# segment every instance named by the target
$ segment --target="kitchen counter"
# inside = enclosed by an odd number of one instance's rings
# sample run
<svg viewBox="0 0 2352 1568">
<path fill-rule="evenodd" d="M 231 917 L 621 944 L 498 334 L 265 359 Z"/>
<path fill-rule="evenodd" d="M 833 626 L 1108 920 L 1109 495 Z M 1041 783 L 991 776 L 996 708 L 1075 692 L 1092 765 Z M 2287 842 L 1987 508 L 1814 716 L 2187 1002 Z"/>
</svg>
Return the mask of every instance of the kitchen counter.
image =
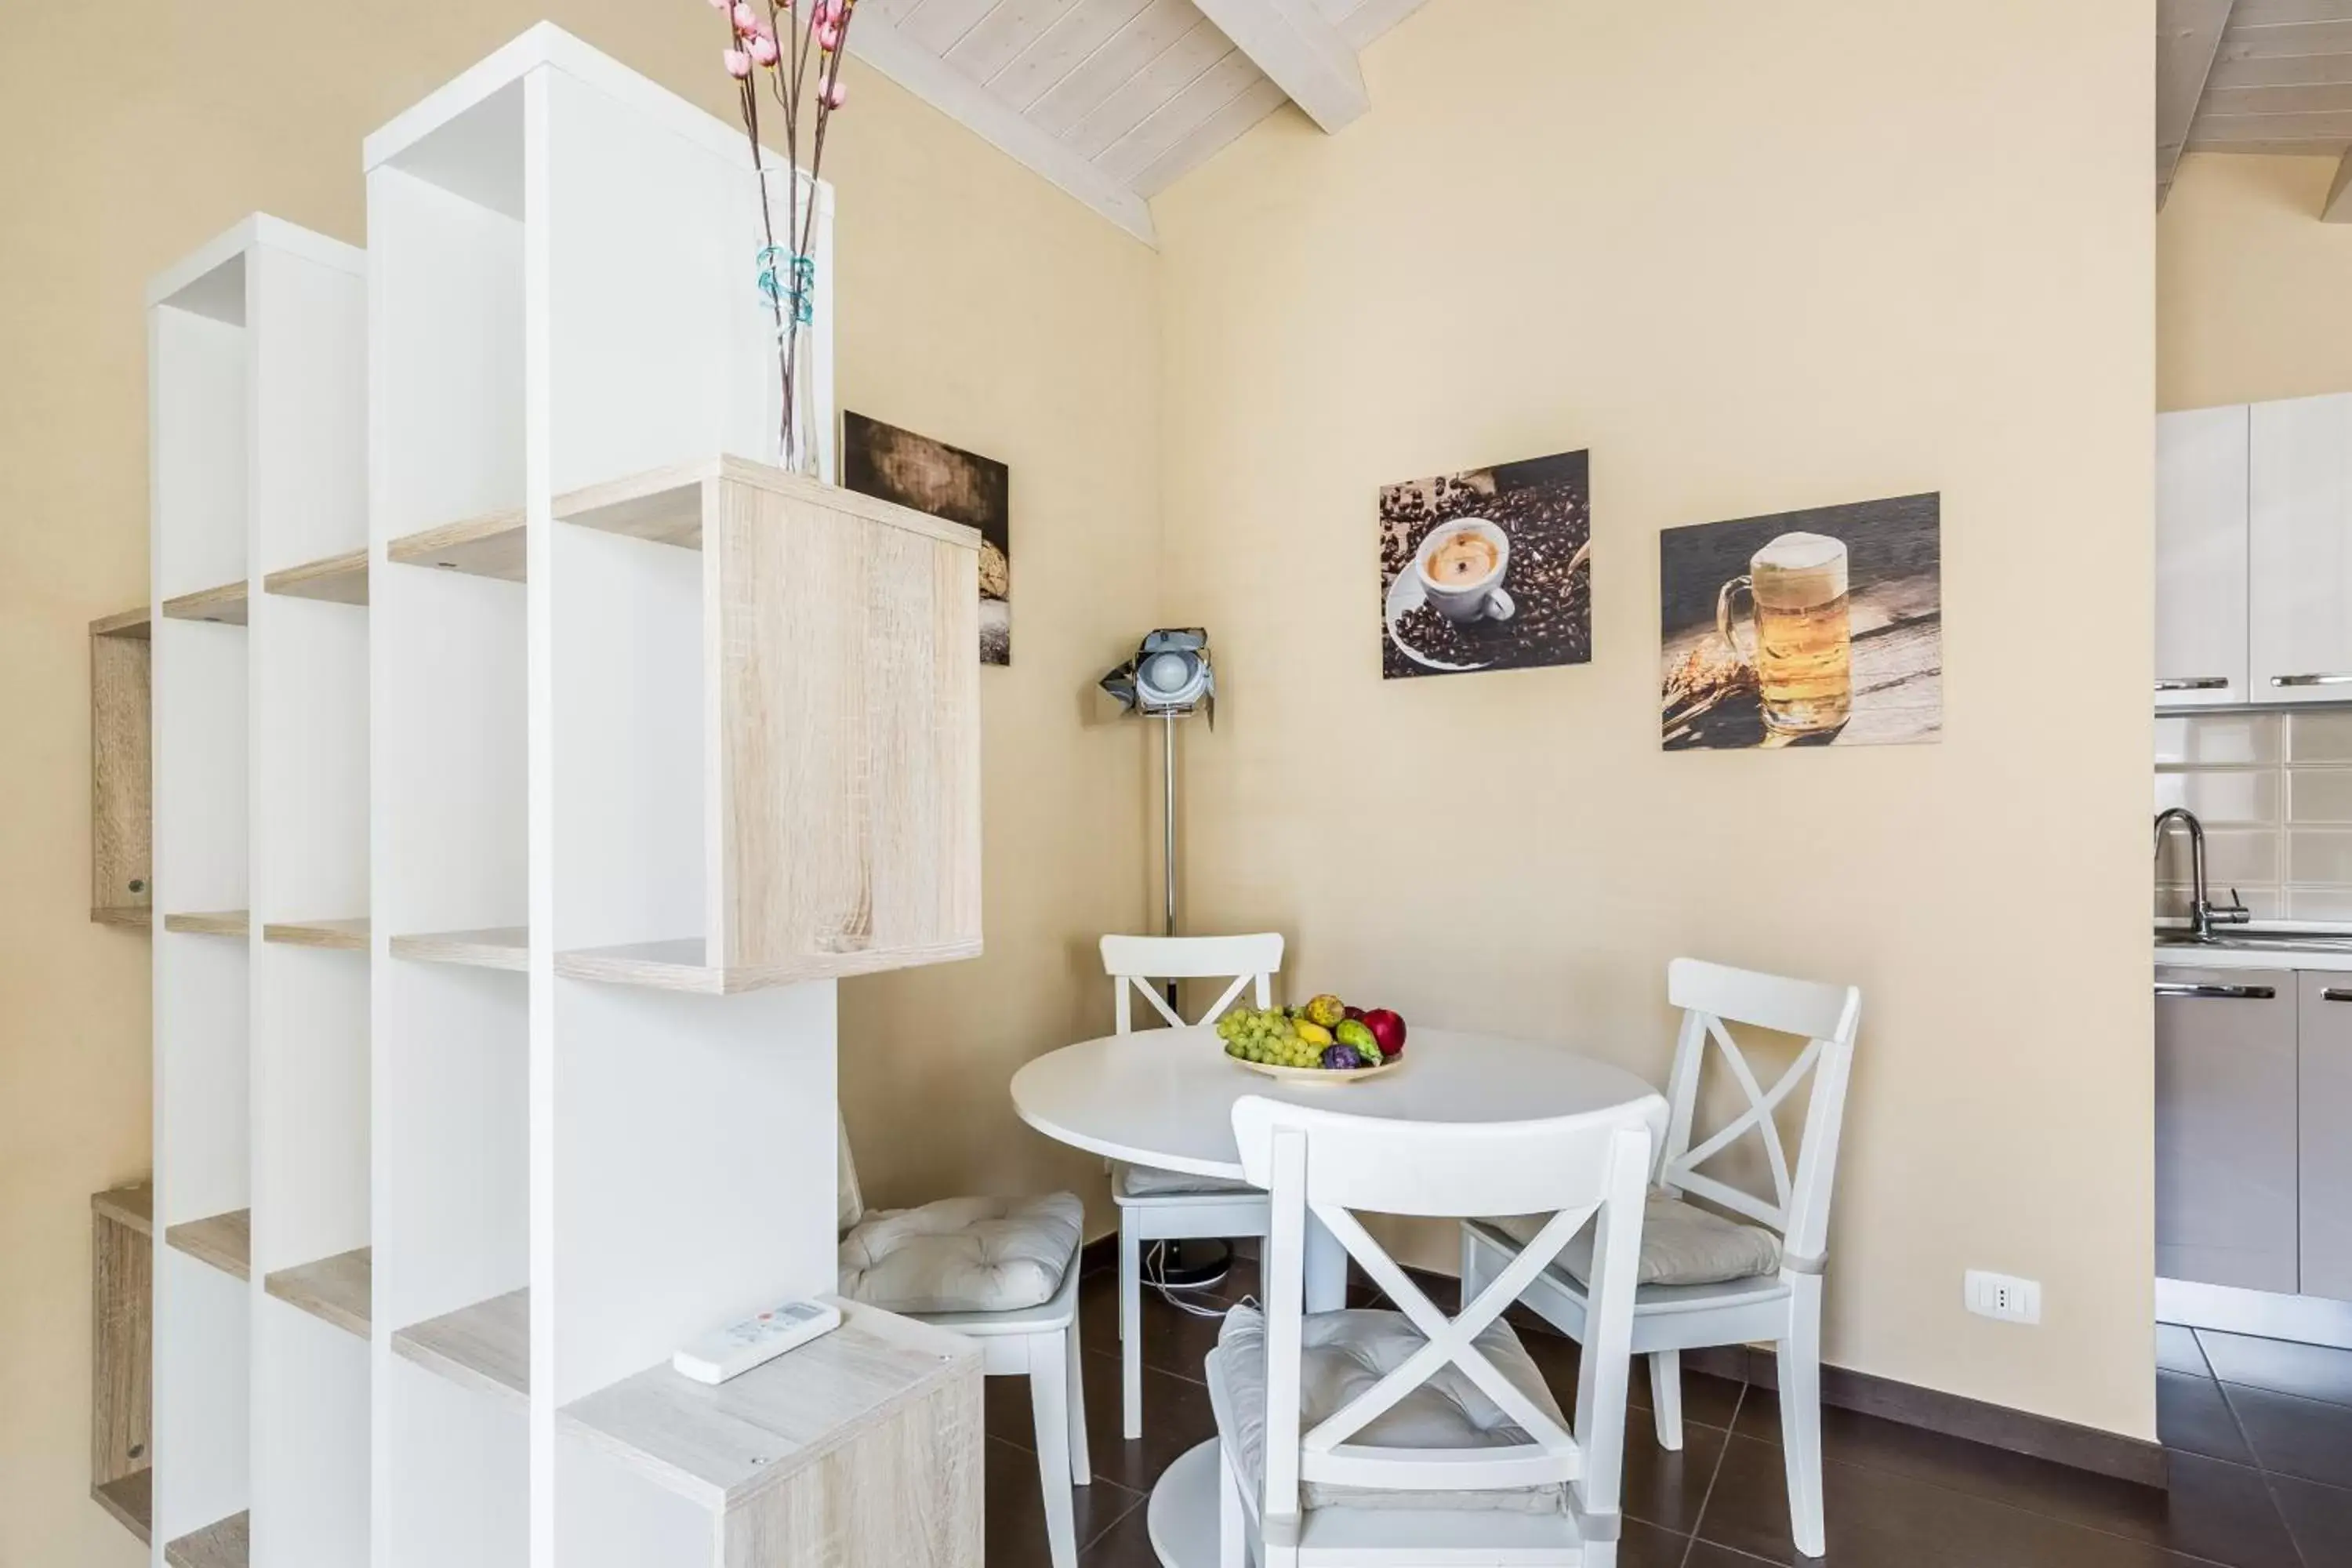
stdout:
<svg viewBox="0 0 2352 1568">
<path fill-rule="evenodd" d="M 2174 945 L 2160 943 L 2153 945 L 2154 963 L 2159 968 L 2297 970 L 2352 973 L 2352 930 L 2340 925 L 2301 924 L 2281 921 L 2264 921 L 2260 928 L 2265 939 L 2265 946 L 2229 945 L 2225 930 L 2223 942 L 2211 945 Z M 2306 935 L 2320 940 L 2308 946 L 2294 945 L 2297 935 Z"/>
</svg>

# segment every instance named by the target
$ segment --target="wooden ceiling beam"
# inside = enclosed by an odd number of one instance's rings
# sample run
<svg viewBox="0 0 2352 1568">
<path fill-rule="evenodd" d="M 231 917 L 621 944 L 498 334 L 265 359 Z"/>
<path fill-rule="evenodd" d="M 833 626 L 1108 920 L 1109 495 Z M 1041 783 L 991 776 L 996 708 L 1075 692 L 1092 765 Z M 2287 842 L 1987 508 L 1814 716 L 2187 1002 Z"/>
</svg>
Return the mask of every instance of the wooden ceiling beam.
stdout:
<svg viewBox="0 0 2352 1568">
<path fill-rule="evenodd" d="M 2156 108 L 2156 166 L 2157 203 L 2160 211 L 2167 196 L 2231 15 L 2233 0 L 2158 0 Z"/>
<path fill-rule="evenodd" d="M 1355 49 L 1310 0 L 1193 0 L 1198 8 L 1326 132 L 1335 132 L 1367 111 L 1370 105 Z"/>
</svg>

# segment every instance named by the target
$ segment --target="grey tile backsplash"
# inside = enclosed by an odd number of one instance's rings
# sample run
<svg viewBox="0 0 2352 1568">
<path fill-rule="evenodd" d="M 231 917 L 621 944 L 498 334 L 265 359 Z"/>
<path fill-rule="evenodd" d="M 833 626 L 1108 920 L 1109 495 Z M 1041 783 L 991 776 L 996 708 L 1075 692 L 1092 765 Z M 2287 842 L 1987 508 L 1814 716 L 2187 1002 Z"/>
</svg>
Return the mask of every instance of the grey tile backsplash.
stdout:
<svg viewBox="0 0 2352 1568">
<path fill-rule="evenodd" d="M 2279 713 L 2222 712 L 2158 717 L 2155 740 L 2154 811 L 2185 805 L 2207 828 L 2209 878 L 2216 899 L 2225 903 L 2233 887 L 2257 918 L 2352 922 L 2352 709 Z M 2184 913 L 2190 879 L 2187 835 L 2174 831 L 2156 862 L 2155 910 L 2160 916 Z"/>
</svg>

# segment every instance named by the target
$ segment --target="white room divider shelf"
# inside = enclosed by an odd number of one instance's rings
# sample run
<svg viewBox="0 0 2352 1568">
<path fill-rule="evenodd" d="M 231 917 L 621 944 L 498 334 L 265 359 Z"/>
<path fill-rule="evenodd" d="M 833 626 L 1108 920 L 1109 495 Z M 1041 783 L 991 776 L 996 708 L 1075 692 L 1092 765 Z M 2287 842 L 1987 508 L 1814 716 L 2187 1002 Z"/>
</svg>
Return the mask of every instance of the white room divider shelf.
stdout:
<svg viewBox="0 0 2352 1568">
<path fill-rule="evenodd" d="M 167 1246 L 206 1263 L 242 1280 L 249 1279 L 251 1248 L 251 1210 L 241 1209 L 170 1226 L 165 1234 Z"/>
<path fill-rule="evenodd" d="M 373 1293 L 371 1248 L 363 1247 L 337 1256 L 269 1273 L 263 1283 L 267 1293 L 363 1340 L 369 1339 Z"/>
<path fill-rule="evenodd" d="M 268 574 L 263 584 L 266 593 L 364 606 L 368 602 L 368 552 L 364 546 Z"/>
<path fill-rule="evenodd" d="M 179 595 L 161 603 L 161 614 L 167 618 L 240 626 L 247 625 L 247 584 L 240 581 Z"/>
</svg>

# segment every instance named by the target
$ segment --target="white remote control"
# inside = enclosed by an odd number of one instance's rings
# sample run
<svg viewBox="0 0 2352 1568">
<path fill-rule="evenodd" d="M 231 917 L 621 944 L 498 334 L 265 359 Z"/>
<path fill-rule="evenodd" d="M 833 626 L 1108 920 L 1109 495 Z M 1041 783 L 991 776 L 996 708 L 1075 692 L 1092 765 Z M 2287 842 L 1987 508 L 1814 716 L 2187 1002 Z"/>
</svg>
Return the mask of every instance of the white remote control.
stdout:
<svg viewBox="0 0 2352 1568">
<path fill-rule="evenodd" d="M 701 1334 L 674 1353 L 673 1367 L 680 1374 L 704 1384 L 720 1384 L 837 1327 L 841 1321 L 840 1310 L 828 1303 L 809 1299 L 786 1302 L 721 1329 Z"/>
</svg>

